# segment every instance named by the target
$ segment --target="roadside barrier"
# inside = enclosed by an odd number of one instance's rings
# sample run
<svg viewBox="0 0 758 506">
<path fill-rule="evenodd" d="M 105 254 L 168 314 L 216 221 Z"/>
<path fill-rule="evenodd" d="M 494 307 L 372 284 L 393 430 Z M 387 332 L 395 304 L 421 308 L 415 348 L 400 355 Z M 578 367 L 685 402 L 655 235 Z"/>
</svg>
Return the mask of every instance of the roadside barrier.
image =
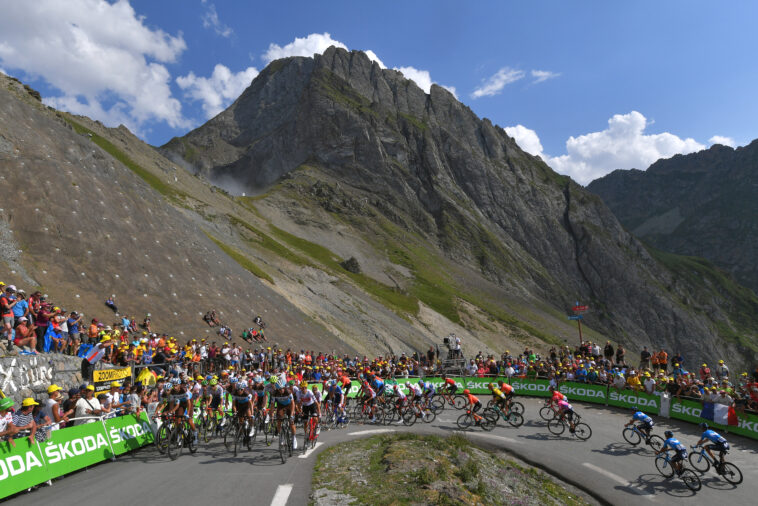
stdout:
<svg viewBox="0 0 758 506">
<path fill-rule="evenodd" d="M 31 444 L 28 437 L 14 439 L 15 447 L 8 442 L 0 442 L 0 498 L 4 498 L 31 487 L 122 454 L 153 442 L 153 434 L 145 412 L 138 415 L 126 415 L 113 418 L 102 418 L 90 417 L 94 422 L 52 431 L 46 441 Z"/>
</svg>

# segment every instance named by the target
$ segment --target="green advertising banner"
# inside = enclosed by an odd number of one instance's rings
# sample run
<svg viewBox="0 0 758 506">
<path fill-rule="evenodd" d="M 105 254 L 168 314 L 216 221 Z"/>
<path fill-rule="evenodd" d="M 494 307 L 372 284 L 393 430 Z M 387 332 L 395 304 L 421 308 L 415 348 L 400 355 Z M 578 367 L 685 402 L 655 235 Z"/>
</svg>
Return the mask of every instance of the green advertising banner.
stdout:
<svg viewBox="0 0 758 506">
<path fill-rule="evenodd" d="M 525 395 L 541 397 L 547 397 L 551 396 L 551 392 L 549 390 L 549 380 L 541 379 L 531 379 L 512 377 L 509 381 L 510 385 L 514 387 L 514 391 L 516 395 Z"/>
<path fill-rule="evenodd" d="M 569 401 L 581 401 L 605 404 L 607 397 L 607 387 L 603 385 L 599 385 L 570 382 L 559 383 L 558 390 L 568 397 Z"/>
<path fill-rule="evenodd" d="M 29 488 L 37 484 L 42 483 L 51 478 L 44 462 L 39 444 L 31 444 L 28 437 L 15 439 L 15 447 L 8 442 L 0 442 L 0 498 L 8 496 Z"/>
<path fill-rule="evenodd" d="M 673 398 L 671 404 L 670 417 L 694 423 L 707 422 L 711 428 L 724 432 L 732 433 L 744 436 L 753 439 L 758 439 L 758 415 L 736 412 L 739 422 L 739 426 L 726 426 L 704 419 L 700 416 L 702 411 L 702 402 L 686 399 Z"/>
<path fill-rule="evenodd" d="M 28 437 L 15 439 L 15 448 L 7 442 L 0 443 L 0 498 L 6 497 L 46 481 L 94 464 L 145 445 L 153 442 L 153 436 L 146 414 L 142 413 L 139 417 L 130 415 L 80 425 L 53 431 L 47 441 L 31 445 Z"/>
<path fill-rule="evenodd" d="M 119 455 L 154 442 L 153 434 L 148 421 L 147 414 L 143 412 L 138 418 L 136 415 L 127 415 L 105 420 L 105 428 L 115 454 Z"/>
<path fill-rule="evenodd" d="M 625 408 L 631 408 L 636 406 L 648 414 L 659 414 L 660 410 L 660 397 L 656 395 L 652 395 L 642 392 L 638 392 L 631 390 L 617 390 L 611 387 L 608 392 L 607 405 Z"/>
</svg>

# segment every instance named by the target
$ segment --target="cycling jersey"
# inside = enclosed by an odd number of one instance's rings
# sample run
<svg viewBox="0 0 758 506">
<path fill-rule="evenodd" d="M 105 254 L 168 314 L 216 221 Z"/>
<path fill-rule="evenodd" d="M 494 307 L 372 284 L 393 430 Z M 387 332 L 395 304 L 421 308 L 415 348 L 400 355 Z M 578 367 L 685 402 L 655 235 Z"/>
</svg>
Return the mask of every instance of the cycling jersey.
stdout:
<svg viewBox="0 0 758 506">
<path fill-rule="evenodd" d="M 394 391 L 396 396 L 399 398 L 397 399 L 403 400 L 407 399 L 407 397 L 405 393 L 399 388 Z"/>
<path fill-rule="evenodd" d="M 372 399 L 376 397 L 376 392 L 370 387 L 364 387 L 364 395 L 367 397 Z"/>
<path fill-rule="evenodd" d="M 505 398 L 505 396 L 501 390 L 497 388 L 495 388 L 492 390 L 493 396 L 499 397 L 503 399 Z"/>
<path fill-rule="evenodd" d="M 430 382 L 425 382 L 423 385 L 423 393 L 428 395 L 432 395 L 435 393 L 435 389 L 434 385 Z"/>
<path fill-rule="evenodd" d="M 448 385 L 453 386 L 457 386 L 456 383 L 453 379 L 449 378 L 448 378 L 446 379 L 445 380 L 445 384 Z"/>
<path fill-rule="evenodd" d="M 308 406 L 312 405 L 317 401 L 312 391 L 308 391 L 307 389 L 299 392 L 298 395 L 298 402 L 304 406 Z"/>
<path fill-rule="evenodd" d="M 280 406 L 288 406 L 292 403 L 293 399 L 292 394 L 285 390 L 284 392 L 277 390 L 275 390 L 272 397 L 275 403 Z"/>
<path fill-rule="evenodd" d="M 564 400 L 562 400 L 558 402 L 558 407 L 566 411 L 573 411 L 573 406 Z"/>
<path fill-rule="evenodd" d="M 510 395 L 513 392 L 514 388 L 510 385 L 506 383 L 502 383 L 500 386 L 500 391 L 506 395 Z"/>
<path fill-rule="evenodd" d="M 568 400 L 566 396 L 560 392 L 556 390 L 555 390 L 552 395 L 552 400 L 555 401 L 562 401 L 560 400 L 566 401 Z"/>
<path fill-rule="evenodd" d="M 672 437 L 665 440 L 663 447 L 663 449 L 670 448 L 680 454 L 684 454 L 685 457 L 687 452 L 685 446 L 675 438 Z"/>
<path fill-rule="evenodd" d="M 651 417 L 640 411 L 638 411 L 633 415 L 633 419 L 640 422 L 650 426 L 651 426 L 655 425 Z"/>
<path fill-rule="evenodd" d="M 410 388 L 409 389 L 409 394 L 412 393 L 416 396 L 421 396 L 422 392 L 421 388 L 417 385 L 411 384 Z"/>
<path fill-rule="evenodd" d="M 466 394 L 468 399 L 469 403 L 473 405 L 478 404 L 480 403 L 479 399 L 475 396 L 474 395 L 469 393 L 470 394 Z"/>
<path fill-rule="evenodd" d="M 701 439 L 707 439 L 715 444 L 723 444 L 727 442 L 725 438 L 716 432 L 709 429 L 702 434 Z"/>
<path fill-rule="evenodd" d="M 252 395 L 248 394 L 238 394 L 233 397 L 234 402 L 239 405 L 245 405 L 252 399 Z"/>
</svg>

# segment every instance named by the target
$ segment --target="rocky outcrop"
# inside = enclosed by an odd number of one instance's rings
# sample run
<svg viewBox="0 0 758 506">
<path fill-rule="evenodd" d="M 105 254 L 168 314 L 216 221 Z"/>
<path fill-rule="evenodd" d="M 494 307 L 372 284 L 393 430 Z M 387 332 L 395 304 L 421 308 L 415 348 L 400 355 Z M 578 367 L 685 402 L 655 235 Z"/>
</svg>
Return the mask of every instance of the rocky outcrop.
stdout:
<svg viewBox="0 0 758 506">
<path fill-rule="evenodd" d="M 587 188 L 601 197 L 628 230 L 658 248 L 675 253 L 706 258 L 733 275 L 740 282 L 758 292 L 758 266 L 755 261 L 758 255 L 758 139 L 748 145 L 734 149 L 718 144 L 705 151 L 657 161 L 646 170 L 618 170 L 591 183 Z"/>
<path fill-rule="evenodd" d="M 384 217 L 403 230 L 419 235 L 469 273 L 456 282 L 472 290 L 488 281 L 521 299 L 545 302 L 560 312 L 578 300 L 587 301 L 594 309 L 586 321 L 594 327 L 634 348 L 644 345 L 665 346 L 672 351 L 687 349 L 710 358 L 727 352 L 743 358 L 742 351 L 756 349 L 756 315 L 748 316 L 746 325 L 736 325 L 733 309 L 740 294 L 707 287 L 702 278 L 687 277 L 655 257 L 623 228 L 599 198 L 568 179 L 554 173 L 541 159 L 525 154 L 501 128 L 477 116 L 447 91 L 434 85 L 428 95 L 396 71 L 382 69 L 362 53 L 333 48 L 313 58 L 291 58 L 272 62 L 232 106 L 203 126 L 166 144 L 161 151 L 192 163 L 199 173 L 234 193 L 267 190 L 271 196 L 305 178 L 302 173 L 317 174 L 340 196 L 340 202 L 363 202 L 363 213 Z M 320 203 L 323 190 L 300 193 L 293 205 Z M 739 331 L 744 340 L 728 340 Z M 403 243 L 396 235 L 388 240 Z"/>
<path fill-rule="evenodd" d="M 0 358 L 0 390 L 5 396 L 13 398 L 18 408 L 24 398 L 32 397 L 38 400 L 47 399 L 47 389 L 52 384 L 57 384 L 65 391 L 71 388 L 78 387 L 82 384 L 81 367 L 82 358 L 55 354 L 41 354 L 37 356 L 21 356 Z"/>
</svg>

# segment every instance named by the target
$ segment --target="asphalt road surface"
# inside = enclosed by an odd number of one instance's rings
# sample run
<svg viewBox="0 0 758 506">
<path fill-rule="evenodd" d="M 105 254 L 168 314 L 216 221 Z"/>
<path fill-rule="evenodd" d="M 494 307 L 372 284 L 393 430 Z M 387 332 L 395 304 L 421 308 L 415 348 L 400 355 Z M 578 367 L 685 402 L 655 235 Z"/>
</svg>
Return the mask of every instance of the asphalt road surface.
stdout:
<svg viewBox="0 0 758 506">
<path fill-rule="evenodd" d="M 317 448 L 304 455 L 299 451 L 282 465 L 276 443 L 269 447 L 257 442 L 250 452 L 244 451 L 235 458 L 225 448 L 220 438 L 201 446 L 195 455 L 184 453 L 173 462 L 150 446 L 57 480 L 30 493 L 22 493 L 8 500 L 8 504 L 106 504 L 110 506 L 166 504 L 218 506 L 227 504 L 302 505 L 309 501 L 311 477 L 318 452 L 335 443 L 392 431 L 410 431 L 444 435 L 458 431 L 455 421 L 461 412 L 448 407 L 432 424 L 417 424 L 410 428 L 401 425 L 383 426 L 351 424 L 347 429 L 322 432 Z M 623 425 L 631 416 L 631 411 L 574 403 L 577 411 L 593 430 L 592 438 L 584 442 L 565 434 L 561 437 L 552 435 L 537 414 L 543 400 L 520 398 L 526 408 L 524 425 L 518 429 L 499 425 L 491 433 L 477 429 L 466 432 L 472 440 L 487 446 L 502 449 L 579 487 L 602 502 L 621 505 L 654 503 L 669 504 L 747 505 L 758 503 L 758 441 L 728 434 L 732 450 L 726 458 L 740 467 L 744 476 L 743 483 L 734 487 L 711 471 L 701 477 L 703 485 L 699 492 L 693 493 L 677 478 L 665 479 L 655 470 L 652 449 L 631 446 L 620 436 Z M 700 432 L 694 424 L 656 418 L 655 434 L 671 429 L 688 448 L 698 440 Z M 302 428 L 297 433 L 302 442 Z"/>
</svg>

